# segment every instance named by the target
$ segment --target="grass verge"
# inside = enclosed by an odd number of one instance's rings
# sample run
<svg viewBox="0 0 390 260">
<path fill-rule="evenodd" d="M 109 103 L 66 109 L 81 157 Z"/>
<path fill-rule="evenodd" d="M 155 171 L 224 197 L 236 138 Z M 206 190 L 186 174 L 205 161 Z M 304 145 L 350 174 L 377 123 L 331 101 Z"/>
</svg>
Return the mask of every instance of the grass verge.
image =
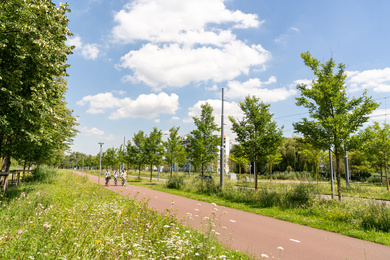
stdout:
<svg viewBox="0 0 390 260">
<path fill-rule="evenodd" d="M 176 220 L 176 216 L 167 211 L 163 213 L 149 209 L 146 201 L 136 202 L 90 182 L 86 178 L 69 173 L 63 173 L 48 182 L 35 182 L 25 183 L 8 191 L 7 198 L 2 198 L 2 204 L 0 208 L 0 258 L 5 259 L 165 259 L 169 258 L 184 259 L 218 259 L 250 259 L 250 257 L 240 252 L 229 250 L 217 243 L 213 233 L 202 234 L 191 229 Z"/>
</svg>

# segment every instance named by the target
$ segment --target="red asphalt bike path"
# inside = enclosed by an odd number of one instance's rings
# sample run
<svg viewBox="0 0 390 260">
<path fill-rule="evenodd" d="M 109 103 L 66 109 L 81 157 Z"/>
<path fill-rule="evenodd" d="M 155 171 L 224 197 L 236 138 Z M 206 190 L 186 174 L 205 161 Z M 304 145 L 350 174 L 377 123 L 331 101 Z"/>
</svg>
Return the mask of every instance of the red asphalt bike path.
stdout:
<svg viewBox="0 0 390 260">
<path fill-rule="evenodd" d="M 117 187 L 111 179 L 107 189 L 136 200 L 148 200 L 148 206 L 153 209 L 157 209 L 161 212 L 166 212 L 167 208 L 179 218 L 192 218 L 183 223 L 200 230 L 207 221 L 207 217 L 214 220 L 216 232 L 220 233 L 220 242 L 228 247 L 255 255 L 260 258 L 262 254 L 282 260 L 294 259 L 333 260 L 343 259 L 358 260 L 390 260 L 390 247 L 322 230 L 275 219 L 268 217 L 195 200 L 171 194 L 132 185 L 120 186 L 120 180 Z M 98 177 L 79 172 L 76 174 L 85 175 L 94 183 L 98 183 Z M 104 185 L 104 177 L 100 177 L 100 185 Z"/>
</svg>

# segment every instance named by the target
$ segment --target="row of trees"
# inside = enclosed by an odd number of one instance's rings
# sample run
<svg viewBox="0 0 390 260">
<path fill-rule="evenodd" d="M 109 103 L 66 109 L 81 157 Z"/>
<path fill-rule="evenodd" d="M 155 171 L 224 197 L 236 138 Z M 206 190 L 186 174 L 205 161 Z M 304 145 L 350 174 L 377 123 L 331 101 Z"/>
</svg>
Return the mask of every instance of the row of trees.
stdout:
<svg viewBox="0 0 390 260">
<path fill-rule="evenodd" d="M 138 169 L 140 174 L 141 169 L 144 165 L 148 165 L 151 172 L 150 178 L 152 179 L 153 166 L 157 166 L 163 163 L 167 163 L 171 176 L 173 171 L 173 164 L 178 163 L 181 167 L 189 160 L 203 175 L 204 171 L 208 164 L 217 158 L 219 139 L 215 132 L 219 130 L 212 114 L 213 108 L 207 103 L 202 106 L 202 112 L 200 117 L 193 117 L 196 128 L 184 140 L 178 135 L 179 127 L 172 127 L 169 131 L 169 136 L 166 141 L 162 141 L 162 131 L 154 127 L 148 136 L 142 130 L 134 134 L 133 138 L 119 148 L 110 148 L 105 151 L 102 156 L 102 162 L 105 167 L 118 168 L 122 162 L 134 166 Z M 65 158 L 62 166 L 70 166 L 71 161 L 80 162 L 82 158 L 86 166 L 99 165 L 100 156 L 88 156 L 78 153 L 74 153 Z"/>
<path fill-rule="evenodd" d="M 72 48 L 65 45 L 66 37 L 72 35 L 67 28 L 68 20 L 66 13 L 70 11 L 65 3 L 58 7 L 50 1 L 44 0 L 13 0 L 11 1 L 0 1 L 0 127 L 0 147 L 1 171 L 10 171 L 11 157 L 23 162 L 25 166 L 27 162 L 33 161 L 39 163 L 47 162 L 46 158 L 54 159 L 62 156 L 77 132 L 75 128 L 76 120 L 72 115 L 72 111 L 67 108 L 64 96 L 67 90 L 64 78 L 67 74 L 66 70 L 69 65 L 66 64 L 67 56 L 72 53 Z"/>
<path fill-rule="evenodd" d="M 241 166 L 254 161 L 255 186 L 257 190 L 257 175 L 259 168 L 264 169 L 266 165 L 271 175 L 273 168 L 282 169 L 306 169 L 311 168 L 318 176 L 321 160 L 326 161 L 326 152 L 330 150 L 335 158 L 335 168 L 339 198 L 341 198 L 341 187 L 342 159 L 348 150 L 354 163 L 352 170 L 360 173 L 377 166 L 385 168 L 388 187 L 387 167 L 390 146 L 388 141 L 389 131 L 389 126 L 385 124 L 382 129 L 378 123 L 358 132 L 364 123 L 368 121 L 369 116 L 379 105 L 364 92 L 361 97 L 348 99 L 345 82 L 346 75 L 343 63 L 339 64 L 335 73 L 336 65 L 332 58 L 323 65 L 307 51 L 301 55 L 306 65 L 311 68 L 316 77 L 310 86 L 306 85 L 298 85 L 301 95 L 297 99 L 297 105 L 308 109 L 310 117 L 294 124 L 295 131 L 300 134 L 302 138 L 283 138 L 282 133 L 282 128 L 278 128 L 269 110 L 270 105 L 262 102 L 259 98 L 249 96 L 239 103 L 245 117 L 241 119 L 229 117 L 232 124 L 232 130 L 237 136 L 236 140 L 238 144 L 233 149 L 231 159 Z M 170 166 L 173 161 L 184 162 L 186 158 L 190 158 L 192 164 L 200 169 L 202 173 L 206 165 L 216 159 L 219 143 L 218 128 L 214 121 L 211 106 L 207 103 L 202 106 L 202 111 L 199 118 L 193 117 L 196 128 L 187 137 L 186 154 L 177 132 L 179 128 L 172 128 L 167 142 L 161 142 L 162 133 L 155 127 L 148 137 L 141 131 L 134 135 L 132 142 L 128 142 L 126 149 L 120 149 L 123 155 L 121 160 L 136 165 L 140 170 L 142 164 L 149 164 L 152 172 L 152 165 L 160 164 L 163 157 Z M 366 159 L 361 159 L 363 153 Z"/>
</svg>

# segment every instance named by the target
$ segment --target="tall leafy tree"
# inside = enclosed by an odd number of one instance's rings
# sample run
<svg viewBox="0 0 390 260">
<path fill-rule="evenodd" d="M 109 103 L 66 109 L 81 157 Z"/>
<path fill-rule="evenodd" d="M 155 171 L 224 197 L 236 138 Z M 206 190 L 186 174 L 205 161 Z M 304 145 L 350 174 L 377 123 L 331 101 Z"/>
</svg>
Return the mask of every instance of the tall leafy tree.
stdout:
<svg viewBox="0 0 390 260">
<path fill-rule="evenodd" d="M 300 55 L 304 61 L 305 65 L 309 67 L 317 78 L 313 80 L 311 86 L 304 84 L 297 85 L 297 89 L 302 93 L 300 97 L 296 98 L 298 106 L 303 106 L 309 110 L 310 118 L 303 118 L 301 122 L 294 123 L 295 131 L 302 134 L 314 147 L 323 150 L 331 149 L 335 155 L 336 165 L 336 174 L 339 200 L 341 198 L 341 187 L 340 160 L 344 152 L 344 147 L 347 143 L 352 133 L 356 132 L 368 119 L 368 115 L 372 113 L 378 106 L 376 102 L 364 92 L 361 97 L 349 99 L 346 92 L 345 77 L 346 79 L 345 65 L 340 63 L 337 67 L 337 72 L 334 71 L 336 65 L 332 57 L 327 63 L 321 63 L 308 52 L 304 52 Z"/>
<path fill-rule="evenodd" d="M 201 113 L 200 117 L 193 117 L 194 122 L 196 129 L 189 134 L 187 139 L 190 144 L 187 148 L 187 151 L 191 158 L 193 165 L 200 166 L 202 178 L 203 179 L 205 166 L 215 160 L 217 156 L 218 148 L 220 141 L 219 137 L 215 134 L 219 129 L 212 114 L 213 113 L 213 109 L 210 104 L 206 103 L 201 106 Z"/>
<path fill-rule="evenodd" d="M 67 55 L 72 54 L 71 47 L 66 46 L 66 37 L 72 35 L 67 28 L 68 20 L 66 13 L 70 11 L 64 3 L 58 7 L 50 0 L 14 0 L 0 2 L 0 98 L 1 102 L 0 111 L 0 154 L 3 159 L 2 170 L 8 170 L 10 157 L 42 160 L 48 154 L 58 149 L 68 149 L 68 142 L 76 133 L 75 127 L 76 123 L 71 110 L 67 109 L 64 97 L 66 90 L 66 83 L 63 78 L 66 74 L 67 63 L 66 65 Z M 30 150 L 26 156 L 23 150 L 28 145 Z"/>
<path fill-rule="evenodd" d="M 140 178 L 141 171 L 141 167 L 146 161 L 145 144 L 146 146 L 146 137 L 143 131 L 140 130 L 138 133 L 135 133 L 132 139 L 133 144 L 132 146 L 130 142 L 128 142 L 127 147 L 127 158 L 128 162 L 132 163 L 138 167 L 139 175 Z"/>
<path fill-rule="evenodd" d="M 163 143 L 165 150 L 165 160 L 169 166 L 170 175 L 172 178 L 173 164 L 173 163 L 177 162 L 180 163 L 184 163 L 186 159 L 185 149 L 184 148 L 183 143 L 178 133 L 180 127 L 172 127 L 169 131 L 169 138 L 164 142 Z"/>
<path fill-rule="evenodd" d="M 385 169 L 385 173 L 387 190 L 389 191 L 389 185 L 388 168 L 390 152 L 390 124 L 383 124 L 382 128 L 377 121 L 374 124 L 366 128 L 364 132 L 364 140 L 365 138 L 364 149 L 369 153 L 377 157 L 377 161 L 379 161 L 381 166 Z"/>
<path fill-rule="evenodd" d="M 265 163 L 267 156 L 275 154 L 278 148 L 281 144 L 283 140 L 282 134 L 282 130 L 278 128 L 276 122 L 272 120 L 273 113 L 272 115 L 269 110 L 270 105 L 260 101 L 260 99 L 254 96 L 247 96 L 244 101 L 239 103 L 239 105 L 244 114 L 243 120 L 235 119 L 229 116 L 229 119 L 232 123 L 232 131 L 237 135 L 236 140 L 239 142 L 248 158 L 257 165 L 259 161 Z M 255 189 L 258 189 L 257 176 L 257 171 L 254 175 L 255 181 Z"/>
<path fill-rule="evenodd" d="M 164 149 L 162 143 L 162 134 L 161 130 L 158 130 L 157 127 L 154 127 L 150 134 L 146 137 L 145 146 L 145 161 L 150 164 L 150 181 L 152 181 L 153 175 L 153 165 L 158 165 L 160 162 L 162 158 L 164 153 Z"/>
</svg>

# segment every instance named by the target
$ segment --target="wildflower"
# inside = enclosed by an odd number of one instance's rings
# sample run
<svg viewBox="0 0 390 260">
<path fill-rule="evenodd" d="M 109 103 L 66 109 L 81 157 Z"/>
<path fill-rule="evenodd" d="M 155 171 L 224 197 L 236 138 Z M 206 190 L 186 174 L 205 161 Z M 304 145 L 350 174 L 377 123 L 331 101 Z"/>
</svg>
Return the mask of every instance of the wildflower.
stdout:
<svg viewBox="0 0 390 260">
<path fill-rule="evenodd" d="M 46 229 L 50 229 L 51 227 L 52 226 L 47 223 L 46 223 L 42 226 Z"/>
<path fill-rule="evenodd" d="M 212 203 L 212 205 L 217 206 L 217 204 L 216 203 Z"/>
<path fill-rule="evenodd" d="M 269 258 L 268 255 L 264 254 L 261 254 L 261 258 Z"/>
<path fill-rule="evenodd" d="M 277 249 L 283 251 L 284 249 L 284 248 L 280 246 L 278 247 L 277 248 Z"/>
<path fill-rule="evenodd" d="M 22 198 L 26 197 L 26 196 L 25 192 L 22 192 L 20 197 Z"/>
</svg>

